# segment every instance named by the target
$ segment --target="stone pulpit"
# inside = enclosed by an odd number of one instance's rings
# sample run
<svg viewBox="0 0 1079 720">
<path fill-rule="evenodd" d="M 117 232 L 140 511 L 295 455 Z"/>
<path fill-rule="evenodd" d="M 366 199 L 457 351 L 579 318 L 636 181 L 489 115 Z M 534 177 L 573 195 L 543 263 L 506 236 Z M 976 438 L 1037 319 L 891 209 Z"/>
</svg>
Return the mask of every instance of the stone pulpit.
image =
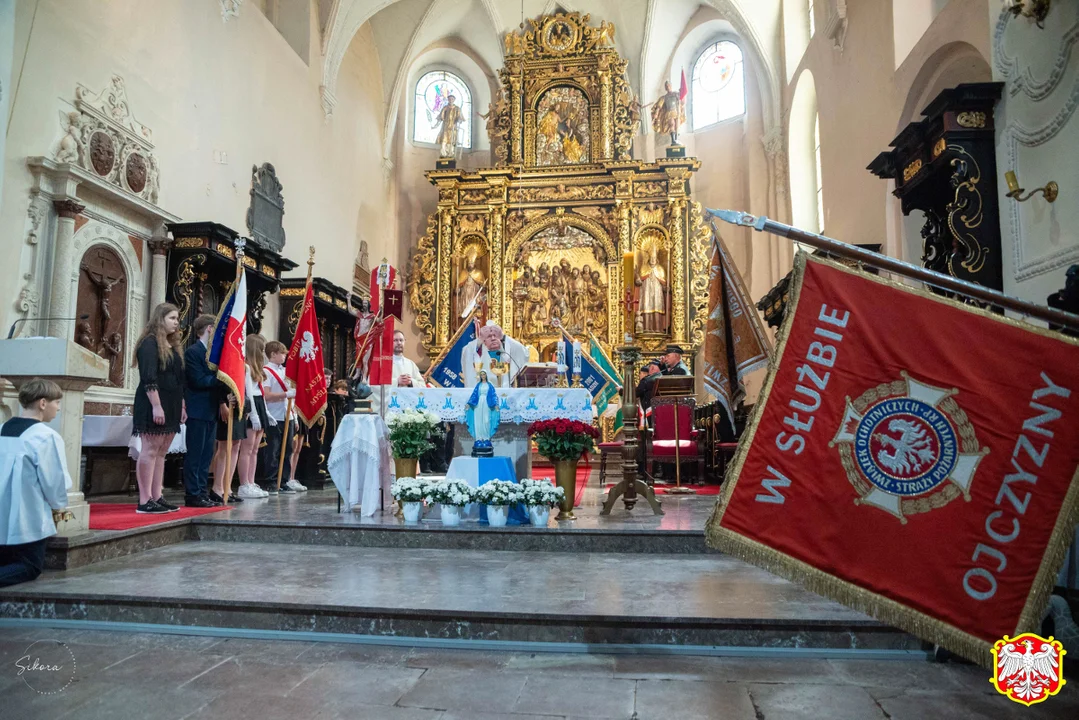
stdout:
<svg viewBox="0 0 1079 720">
<path fill-rule="evenodd" d="M 51 380 L 59 384 L 64 393 L 60 415 L 52 422 L 64 440 L 68 470 L 71 475 L 73 485 L 68 494 L 68 507 L 72 515 L 56 524 L 59 534 L 69 535 L 88 530 L 89 507 L 85 500 L 80 479 L 80 465 L 84 408 L 84 393 L 90 386 L 103 384 L 109 376 L 109 363 L 102 357 L 71 341 L 60 338 L 32 337 L 0 340 L 0 375 L 18 388 L 25 382 L 37 377 Z"/>
</svg>

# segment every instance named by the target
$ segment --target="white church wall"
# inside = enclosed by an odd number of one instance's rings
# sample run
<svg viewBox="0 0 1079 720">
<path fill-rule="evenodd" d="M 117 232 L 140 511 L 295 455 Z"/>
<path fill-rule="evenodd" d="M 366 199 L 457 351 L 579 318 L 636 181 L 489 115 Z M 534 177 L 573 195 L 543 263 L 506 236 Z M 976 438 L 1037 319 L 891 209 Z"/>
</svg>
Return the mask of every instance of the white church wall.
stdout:
<svg viewBox="0 0 1079 720">
<path fill-rule="evenodd" d="M 998 190 L 1005 292 L 1043 304 L 1049 295 L 1064 287 L 1066 269 L 1079 261 L 1079 207 L 1074 199 L 1079 183 L 1079 166 L 1076 162 L 1076 150 L 1079 146 L 1079 118 L 1075 112 L 1079 99 L 1079 63 L 1075 60 L 1079 38 L 1079 3 L 1053 3 L 1042 29 L 1026 18 L 1016 18 L 1002 10 L 1002 4 L 995 0 L 990 5 L 990 27 L 993 34 L 993 78 L 1006 84 L 995 113 Z M 1028 192 L 1053 180 L 1059 187 L 1059 198 L 1051 204 L 1040 194 L 1022 203 L 1006 197 L 1008 189 L 1003 173 L 1014 170 L 1020 186 Z"/>
<path fill-rule="evenodd" d="M 369 241 L 372 256 L 392 255 L 392 206 L 381 164 L 382 90 L 369 28 L 360 29 L 344 61 L 332 118 L 325 118 L 319 96 L 319 67 L 309 68 L 261 13 L 250 7 L 224 22 L 218 2 L 111 0 L 107 3 L 74 3 L 58 0 L 17 4 L 15 44 L 19 87 L 11 112 L 4 158 L 5 179 L 0 207 L 0 252 L 17 259 L 27 238 L 31 175 L 26 166 L 27 156 L 52 156 L 62 135 L 59 113 L 72 110 L 76 82 L 95 88 L 105 87 L 114 74 L 124 77 L 129 101 L 143 124 L 152 129 L 161 175 L 160 208 L 185 220 L 214 220 L 244 233 L 252 164 L 273 163 L 284 186 L 286 255 L 299 262 L 306 258 L 308 244 L 317 246 L 315 273 L 348 288 L 361 234 Z M 18 262 L 0 265 L 0 287 L 4 288 L 0 324 L 9 324 L 18 287 Z M 276 324 L 266 323 L 267 334 L 272 337 Z"/>
<path fill-rule="evenodd" d="M 905 6 L 904 0 L 890 2 L 846 2 L 848 26 L 841 50 L 836 48 L 831 37 L 817 29 L 799 66 L 813 73 L 819 110 L 826 227 L 827 235 L 850 243 L 882 243 L 888 251 L 898 254 L 902 244 L 896 237 L 897 231 L 884 181 L 874 177 L 864 168 L 879 152 L 886 150 L 898 131 L 911 90 L 922 71 L 940 49 L 952 43 L 966 43 L 987 59 L 990 53 L 989 35 L 985 23 L 987 0 L 951 0 L 938 11 L 896 70 L 893 31 L 893 5 Z M 784 110 L 791 108 L 798 78 L 796 74 L 784 93 Z"/>
</svg>

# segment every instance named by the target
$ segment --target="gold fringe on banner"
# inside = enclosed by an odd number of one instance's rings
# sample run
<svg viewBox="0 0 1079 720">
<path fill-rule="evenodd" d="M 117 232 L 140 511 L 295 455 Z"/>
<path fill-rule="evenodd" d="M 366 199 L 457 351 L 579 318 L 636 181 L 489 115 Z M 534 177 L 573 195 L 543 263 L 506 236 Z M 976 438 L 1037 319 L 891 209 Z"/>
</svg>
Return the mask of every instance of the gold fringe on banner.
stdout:
<svg viewBox="0 0 1079 720">
<path fill-rule="evenodd" d="M 1079 345 L 1079 340 L 966 305 L 923 290 L 865 273 L 800 251 L 795 258 L 788 308 L 779 335 L 775 357 L 750 421 L 726 475 L 723 491 L 706 526 L 706 542 L 710 546 L 803 586 L 807 589 L 944 648 L 988 668 L 992 668 L 991 643 L 895 600 L 865 589 L 756 541 L 722 527 L 723 514 L 733 494 L 771 392 L 797 311 L 807 261 L 815 262 L 889 286 L 1071 344 Z M 1019 620 L 1012 635 L 1038 631 L 1056 576 L 1063 563 L 1079 518 L 1079 471 L 1077 467 Z"/>
</svg>

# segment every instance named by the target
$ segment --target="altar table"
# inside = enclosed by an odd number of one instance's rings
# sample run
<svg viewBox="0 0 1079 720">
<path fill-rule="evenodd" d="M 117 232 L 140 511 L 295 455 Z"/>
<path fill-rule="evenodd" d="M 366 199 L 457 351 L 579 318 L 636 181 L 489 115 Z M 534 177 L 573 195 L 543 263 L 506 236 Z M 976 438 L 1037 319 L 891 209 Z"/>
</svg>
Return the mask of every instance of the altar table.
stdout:
<svg viewBox="0 0 1079 720">
<path fill-rule="evenodd" d="M 473 489 L 492 480 L 518 481 L 511 463 L 511 457 L 497 456 L 490 458 L 478 458 L 459 456 L 452 459 L 446 475 L 446 479 L 457 479 L 466 481 Z M 522 503 L 518 503 L 509 507 L 508 525 L 527 525 L 530 521 Z M 473 515 L 477 510 L 480 523 L 487 523 L 486 507 L 479 503 L 472 503 L 466 513 Z"/>
<path fill-rule="evenodd" d="M 372 517 L 380 506 L 380 487 L 383 492 L 382 501 L 387 505 L 393 502 L 389 492 L 393 474 L 393 466 L 387 427 L 379 414 L 345 414 L 334 437 L 327 464 L 330 475 L 339 493 L 350 508 L 360 503 L 363 517 Z"/>
<path fill-rule="evenodd" d="M 586 388 L 496 388 L 502 424 L 526 424 L 539 420 L 560 418 L 592 423 L 594 413 L 591 393 Z M 424 410 L 434 413 L 444 422 L 464 422 L 467 403 L 473 392 L 474 388 L 418 388 L 394 387 L 386 396 L 386 416 L 410 410 Z"/>
<path fill-rule="evenodd" d="M 131 416 L 118 416 L 88 415 L 84 417 L 81 443 L 84 448 L 105 447 L 128 447 L 130 457 L 136 461 L 141 451 L 141 438 L 132 435 L 133 420 Z M 186 426 L 181 423 L 180 432 L 175 433 L 167 454 L 186 453 Z"/>
<path fill-rule="evenodd" d="M 591 423 L 594 415 L 592 396 L 585 388 L 496 388 L 500 412 L 500 426 L 492 439 L 495 456 L 507 456 L 514 465 L 516 477 L 529 477 L 531 473 L 531 446 L 526 427 L 534 421 L 561 418 Z M 454 456 L 470 456 L 473 440 L 464 424 L 466 407 L 474 388 L 417 388 L 395 387 L 386 394 L 386 417 L 409 410 L 424 410 L 434 413 L 444 422 L 455 423 Z"/>
</svg>

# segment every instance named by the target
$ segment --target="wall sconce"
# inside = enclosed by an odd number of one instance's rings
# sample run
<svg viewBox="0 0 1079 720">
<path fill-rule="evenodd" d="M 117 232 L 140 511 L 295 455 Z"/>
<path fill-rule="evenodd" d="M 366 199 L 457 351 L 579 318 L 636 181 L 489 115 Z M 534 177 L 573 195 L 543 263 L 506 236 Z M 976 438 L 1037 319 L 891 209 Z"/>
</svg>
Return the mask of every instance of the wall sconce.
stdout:
<svg viewBox="0 0 1079 720">
<path fill-rule="evenodd" d="M 1059 188 L 1055 181 L 1051 181 L 1043 187 L 1034 189 L 1025 196 L 1022 196 L 1024 189 L 1020 187 L 1016 175 L 1014 171 L 1006 171 L 1005 177 L 1009 190 L 1007 197 L 1012 198 L 1020 202 L 1025 202 L 1035 195 L 1036 193 L 1041 192 L 1047 202 L 1052 203 L 1057 199 Z"/>
<path fill-rule="evenodd" d="M 1033 19 L 1039 28 L 1044 29 L 1044 21 L 1050 9 L 1051 0 L 1010 0 L 1005 9 L 1017 17 L 1021 15 L 1025 17 Z"/>
</svg>

